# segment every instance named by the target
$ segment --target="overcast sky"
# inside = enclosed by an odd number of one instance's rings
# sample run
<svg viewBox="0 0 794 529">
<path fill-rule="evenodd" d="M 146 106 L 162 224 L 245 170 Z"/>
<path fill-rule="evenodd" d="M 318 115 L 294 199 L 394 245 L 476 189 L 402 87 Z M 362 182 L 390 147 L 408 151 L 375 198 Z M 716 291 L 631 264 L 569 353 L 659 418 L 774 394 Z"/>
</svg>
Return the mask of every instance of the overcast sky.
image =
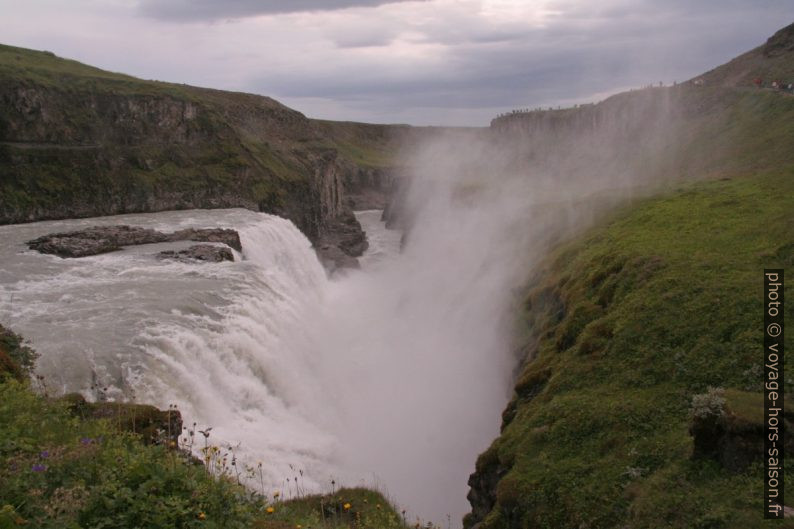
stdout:
<svg viewBox="0 0 794 529">
<path fill-rule="evenodd" d="M 566 105 L 600 100 L 605 96 L 637 85 L 688 79 L 758 45 L 778 29 L 794 21 L 794 2 L 787 0 L 441 0 L 411 1 L 367 0 L 0 0 L 0 43 L 42 49 L 100 67 L 140 77 L 269 95 L 313 118 L 419 124 L 486 125 L 495 114 L 514 108 Z"/>
</svg>

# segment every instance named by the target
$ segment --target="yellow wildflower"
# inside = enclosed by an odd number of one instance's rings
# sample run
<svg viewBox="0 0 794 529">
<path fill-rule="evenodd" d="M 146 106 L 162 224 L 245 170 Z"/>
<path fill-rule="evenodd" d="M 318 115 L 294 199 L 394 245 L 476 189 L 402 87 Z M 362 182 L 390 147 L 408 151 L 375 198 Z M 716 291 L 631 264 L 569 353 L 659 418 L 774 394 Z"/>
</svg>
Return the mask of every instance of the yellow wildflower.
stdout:
<svg viewBox="0 0 794 529">
<path fill-rule="evenodd" d="M 349 510 L 351 508 L 351 504 L 349 503 L 345 503 L 343 506 L 344 510 Z"/>
<path fill-rule="evenodd" d="M 274 507 L 270 506 L 269 505 L 266 509 L 267 514 L 271 514 L 275 512 L 275 511 Z"/>
<path fill-rule="evenodd" d="M 206 518 L 206 516 L 204 512 L 200 512 L 198 515 L 198 519 L 201 520 L 207 519 Z"/>
</svg>

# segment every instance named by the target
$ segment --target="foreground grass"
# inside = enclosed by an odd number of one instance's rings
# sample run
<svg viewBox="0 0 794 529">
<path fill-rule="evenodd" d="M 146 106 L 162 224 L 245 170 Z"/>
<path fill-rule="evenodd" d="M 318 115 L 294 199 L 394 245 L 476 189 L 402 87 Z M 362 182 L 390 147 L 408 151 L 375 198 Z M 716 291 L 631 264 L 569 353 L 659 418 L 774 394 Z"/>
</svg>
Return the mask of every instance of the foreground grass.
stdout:
<svg viewBox="0 0 794 529">
<path fill-rule="evenodd" d="M 166 446 L 171 443 L 144 444 L 142 436 L 118 429 L 122 422 L 111 419 L 84 419 L 75 415 L 70 401 L 49 399 L 32 391 L 27 379 L 36 354 L 23 344 L 18 336 L 0 327 L 0 529 L 23 527 L 119 529 L 136 528 L 282 528 L 339 527 L 376 528 L 403 527 L 401 517 L 380 493 L 365 489 L 341 489 L 331 496 L 309 496 L 284 502 L 277 496 L 266 498 L 241 486 L 230 471 L 209 473 L 207 468 L 185 451 Z M 119 405 L 121 415 L 125 405 Z"/>
<path fill-rule="evenodd" d="M 692 398 L 712 387 L 730 388 L 728 406 L 736 409 L 735 416 L 761 421 L 762 347 L 762 269 L 794 266 L 794 166 L 746 177 L 688 185 L 666 196 L 637 204 L 615 215 L 612 221 L 557 250 L 537 275 L 523 304 L 524 324 L 531 331 L 525 348 L 535 356 L 519 377 L 514 398 L 505 414 L 504 432 L 478 460 L 478 476 L 501 475 L 495 494 L 496 503 L 485 518 L 484 527 L 591 528 L 639 527 L 658 528 L 737 528 L 767 527 L 762 518 L 762 467 L 759 459 L 741 472 L 731 472 L 713 460 L 691 458 L 693 443 L 690 433 Z M 788 457 L 786 467 L 790 490 L 794 464 Z M 789 337 L 787 360 L 791 359 L 792 344 Z M 786 389 L 792 390 L 792 378 L 786 379 Z"/>
<path fill-rule="evenodd" d="M 45 528 L 92 527 L 101 528 L 154 527 L 250 527 L 257 516 L 264 513 L 264 507 L 244 489 L 227 479 L 211 477 L 201 465 L 191 464 L 184 455 L 161 446 L 144 446 L 138 436 L 116 431 L 107 421 L 82 421 L 69 415 L 65 403 L 54 402 L 32 393 L 26 384 L 11 380 L 0 385 L 0 480 L 3 484 L 0 494 L 0 527 L 32 526 Z"/>
</svg>

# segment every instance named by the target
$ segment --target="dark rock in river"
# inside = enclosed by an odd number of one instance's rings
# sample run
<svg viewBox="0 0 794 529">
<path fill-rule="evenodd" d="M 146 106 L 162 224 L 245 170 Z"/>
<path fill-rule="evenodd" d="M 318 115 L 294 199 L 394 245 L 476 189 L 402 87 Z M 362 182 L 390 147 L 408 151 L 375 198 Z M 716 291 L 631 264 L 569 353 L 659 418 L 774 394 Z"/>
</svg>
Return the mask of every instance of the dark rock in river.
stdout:
<svg viewBox="0 0 794 529">
<path fill-rule="evenodd" d="M 169 240 L 166 235 L 154 230 L 123 225 L 124 226 L 98 226 L 72 232 L 51 234 L 28 242 L 28 247 L 43 253 L 57 255 L 61 257 L 82 257 L 115 251 L 126 245 L 132 245 L 162 242 Z"/>
<path fill-rule="evenodd" d="M 202 242 L 215 242 L 224 243 L 230 247 L 238 251 L 242 251 L 242 248 L 238 232 L 232 229 L 209 228 L 203 229 L 190 229 L 180 230 L 169 235 L 168 241 L 175 241 L 186 240 Z"/>
<path fill-rule="evenodd" d="M 187 240 L 203 242 L 217 242 L 224 243 L 238 251 L 242 251 L 239 235 L 235 230 L 214 228 L 196 229 L 187 229 L 168 234 L 145 228 L 123 225 L 117 226 L 97 226 L 71 232 L 47 235 L 28 242 L 29 248 L 47 254 L 51 254 L 66 258 L 82 257 L 101 254 L 118 250 L 125 246 Z"/>
<path fill-rule="evenodd" d="M 328 224 L 326 233 L 322 236 L 320 242 L 315 248 L 319 259 L 328 272 L 332 274 L 342 268 L 360 268 L 357 257 L 362 255 L 369 245 L 365 234 L 353 213 L 348 211 L 342 213 Z"/>
<path fill-rule="evenodd" d="M 326 245 L 317 249 L 317 254 L 321 263 L 331 276 L 343 269 L 356 269 L 360 268 L 360 264 L 357 258 L 346 254 L 338 246 L 332 245 Z"/>
<path fill-rule="evenodd" d="M 198 261 L 211 262 L 234 261 L 233 255 L 230 249 L 222 246 L 204 245 L 194 245 L 184 250 L 176 251 L 171 250 L 161 252 L 156 256 L 161 259 L 172 259 L 183 262 Z"/>
</svg>

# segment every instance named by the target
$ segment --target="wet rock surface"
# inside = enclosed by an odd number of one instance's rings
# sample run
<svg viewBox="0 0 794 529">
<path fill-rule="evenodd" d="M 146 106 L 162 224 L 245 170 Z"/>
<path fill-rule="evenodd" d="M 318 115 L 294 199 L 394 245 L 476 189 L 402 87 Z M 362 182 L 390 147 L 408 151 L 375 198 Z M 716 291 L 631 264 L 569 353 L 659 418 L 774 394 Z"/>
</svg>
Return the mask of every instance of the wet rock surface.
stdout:
<svg viewBox="0 0 794 529">
<path fill-rule="evenodd" d="M 213 262 L 234 261 L 233 254 L 229 248 L 223 246 L 205 245 L 194 245 L 184 250 L 176 251 L 172 250 L 160 252 L 157 256 L 160 259 L 170 259 L 185 262 L 203 261 L 204 262 Z"/>
<path fill-rule="evenodd" d="M 180 230 L 173 233 L 164 233 L 152 229 L 123 225 L 117 226 L 97 226 L 71 232 L 51 234 L 27 242 L 30 249 L 64 258 L 76 258 L 101 254 L 118 250 L 125 246 L 188 240 L 190 241 L 223 243 L 236 250 L 242 251 L 239 235 L 235 230 L 218 228 L 190 229 Z"/>
<path fill-rule="evenodd" d="M 360 264 L 357 258 L 363 254 L 369 246 L 365 233 L 352 212 L 345 212 L 337 217 L 328 226 L 327 231 L 316 247 L 318 257 L 328 272 L 332 274 L 340 268 L 359 268 Z"/>
<path fill-rule="evenodd" d="M 330 245 L 326 245 L 317 249 L 317 254 L 321 263 L 330 275 L 334 275 L 344 269 L 360 269 L 360 263 L 358 259 L 343 252 L 338 246 Z"/>
</svg>

